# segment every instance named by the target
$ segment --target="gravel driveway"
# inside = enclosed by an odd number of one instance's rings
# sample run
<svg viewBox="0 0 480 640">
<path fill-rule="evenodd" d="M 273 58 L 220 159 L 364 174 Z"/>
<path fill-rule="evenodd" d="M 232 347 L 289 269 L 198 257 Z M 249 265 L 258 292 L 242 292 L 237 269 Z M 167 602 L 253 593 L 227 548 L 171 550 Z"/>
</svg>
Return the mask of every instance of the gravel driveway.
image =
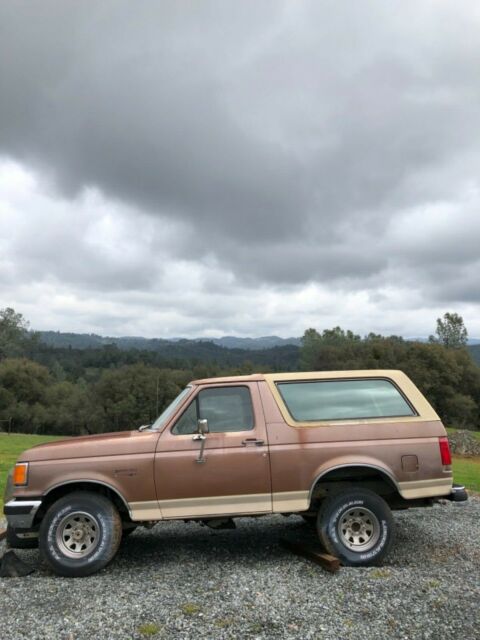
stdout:
<svg viewBox="0 0 480 640">
<path fill-rule="evenodd" d="M 140 529 L 124 542 L 119 555 L 107 569 L 90 578 L 68 579 L 56 577 L 41 568 L 26 578 L 0 579 L 0 638 L 106 639 L 121 638 L 249 638 L 414 639 L 480 639 L 480 498 L 471 498 L 467 506 L 441 505 L 396 514 L 397 542 L 382 568 L 343 569 L 333 576 L 308 561 L 292 555 L 277 544 L 280 537 L 295 539 L 309 538 L 312 534 L 300 518 L 276 516 L 238 520 L 236 530 L 215 532 L 196 524 L 170 523 L 157 525 L 152 531 Z M 24 561 L 37 565 L 37 551 L 17 551 Z"/>
</svg>

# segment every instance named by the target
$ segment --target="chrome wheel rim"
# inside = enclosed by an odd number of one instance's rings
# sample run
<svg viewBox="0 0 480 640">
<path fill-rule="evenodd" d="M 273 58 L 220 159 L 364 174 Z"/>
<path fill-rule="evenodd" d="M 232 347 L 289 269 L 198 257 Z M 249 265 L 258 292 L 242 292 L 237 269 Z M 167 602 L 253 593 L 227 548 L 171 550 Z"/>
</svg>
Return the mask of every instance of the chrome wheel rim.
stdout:
<svg viewBox="0 0 480 640">
<path fill-rule="evenodd" d="M 77 559 L 82 558 L 90 554 L 97 547 L 100 536 L 100 530 L 98 522 L 92 515 L 85 512 L 74 512 L 64 517 L 57 528 L 56 539 L 57 544 L 62 553 L 68 557 Z"/>
<path fill-rule="evenodd" d="M 380 536 L 380 524 L 378 519 L 373 512 L 368 509 L 356 507 L 348 510 L 340 517 L 337 527 L 337 532 L 340 539 L 344 546 L 355 552 L 364 552 L 369 550 L 375 546 Z"/>
</svg>

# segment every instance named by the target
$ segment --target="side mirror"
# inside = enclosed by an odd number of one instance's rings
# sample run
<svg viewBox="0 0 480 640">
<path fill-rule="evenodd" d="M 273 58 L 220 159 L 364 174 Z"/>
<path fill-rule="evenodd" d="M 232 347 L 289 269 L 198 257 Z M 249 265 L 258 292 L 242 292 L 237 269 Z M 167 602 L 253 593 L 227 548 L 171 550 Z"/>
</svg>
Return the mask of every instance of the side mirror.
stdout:
<svg viewBox="0 0 480 640">
<path fill-rule="evenodd" d="M 197 422 L 197 427 L 198 433 L 203 435 L 204 434 L 209 433 L 208 423 L 208 419 L 199 419 Z"/>
</svg>

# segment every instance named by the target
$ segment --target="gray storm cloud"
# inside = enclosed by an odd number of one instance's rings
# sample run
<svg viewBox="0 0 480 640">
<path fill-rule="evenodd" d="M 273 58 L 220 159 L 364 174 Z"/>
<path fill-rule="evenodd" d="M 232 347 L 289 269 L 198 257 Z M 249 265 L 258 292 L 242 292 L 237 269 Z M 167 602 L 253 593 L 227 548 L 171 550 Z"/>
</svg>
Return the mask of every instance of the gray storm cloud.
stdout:
<svg viewBox="0 0 480 640">
<path fill-rule="evenodd" d="M 309 282 L 345 291 L 374 290 L 381 286 L 420 289 L 423 301 L 479 303 L 480 290 L 472 273 L 478 269 L 480 144 L 476 134 L 480 125 L 480 12 L 476 2 L 201 2 L 47 2 L 1 2 L 0 6 L 0 154 L 21 163 L 44 178 L 62 202 L 78 201 L 89 188 L 124 207 L 123 218 L 137 221 L 127 235 L 142 227 L 143 250 L 130 255 L 122 241 L 123 261 L 84 236 L 82 222 L 75 237 L 52 217 L 52 230 L 31 247 L 24 238 L 15 240 L 26 259 L 14 271 L 19 276 L 40 269 L 86 289 L 148 290 L 163 277 L 166 260 L 187 261 L 206 269 L 201 286 L 208 286 L 216 269 L 233 274 L 229 286 L 307 286 Z M 61 249 L 52 257 L 52 243 Z"/>
</svg>

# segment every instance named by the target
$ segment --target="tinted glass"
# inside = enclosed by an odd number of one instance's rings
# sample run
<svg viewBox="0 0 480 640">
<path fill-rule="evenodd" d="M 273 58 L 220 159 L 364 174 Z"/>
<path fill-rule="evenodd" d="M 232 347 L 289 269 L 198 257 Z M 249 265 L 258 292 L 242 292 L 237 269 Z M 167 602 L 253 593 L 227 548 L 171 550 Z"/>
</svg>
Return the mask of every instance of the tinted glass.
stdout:
<svg viewBox="0 0 480 640">
<path fill-rule="evenodd" d="M 415 415 L 412 409 L 397 389 L 391 382 L 381 379 L 357 379 L 354 380 L 320 381 L 291 383 L 278 383 L 278 388 L 293 418 L 298 421 L 338 420 L 345 419 L 408 416 Z"/>
<path fill-rule="evenodd" d="M 191 386 L 187 386 L 171 403 L 161 414 L 155 421 L 151 427 L 151 429 L 157 429 L 161 427 L 168 419 L 172 414 L 177 407 L 185 397 L 191 390 Z"/>
<path fill-rule="evenodd" d="M 197 399 L 193 401 L 179 419 L 172 430 L 173 434 L 192 434 L 197 432 L 197 419 L 208 419 L 209 432 L 226 432 L 251 430 L 254 426 L 253 412 L 250 393 L 247 387 L 219 387 L 202 390 L 198 395 Z"/>
<path fill-rule="evenodd" d="M 197 430 L 197 415 L 196 402 L 197 401 L 193 400 L 179 419 L 176 423 L 172 431 L 175 434 L 183 435 L 188 434 L 194 434 Z"/>
</svg>

